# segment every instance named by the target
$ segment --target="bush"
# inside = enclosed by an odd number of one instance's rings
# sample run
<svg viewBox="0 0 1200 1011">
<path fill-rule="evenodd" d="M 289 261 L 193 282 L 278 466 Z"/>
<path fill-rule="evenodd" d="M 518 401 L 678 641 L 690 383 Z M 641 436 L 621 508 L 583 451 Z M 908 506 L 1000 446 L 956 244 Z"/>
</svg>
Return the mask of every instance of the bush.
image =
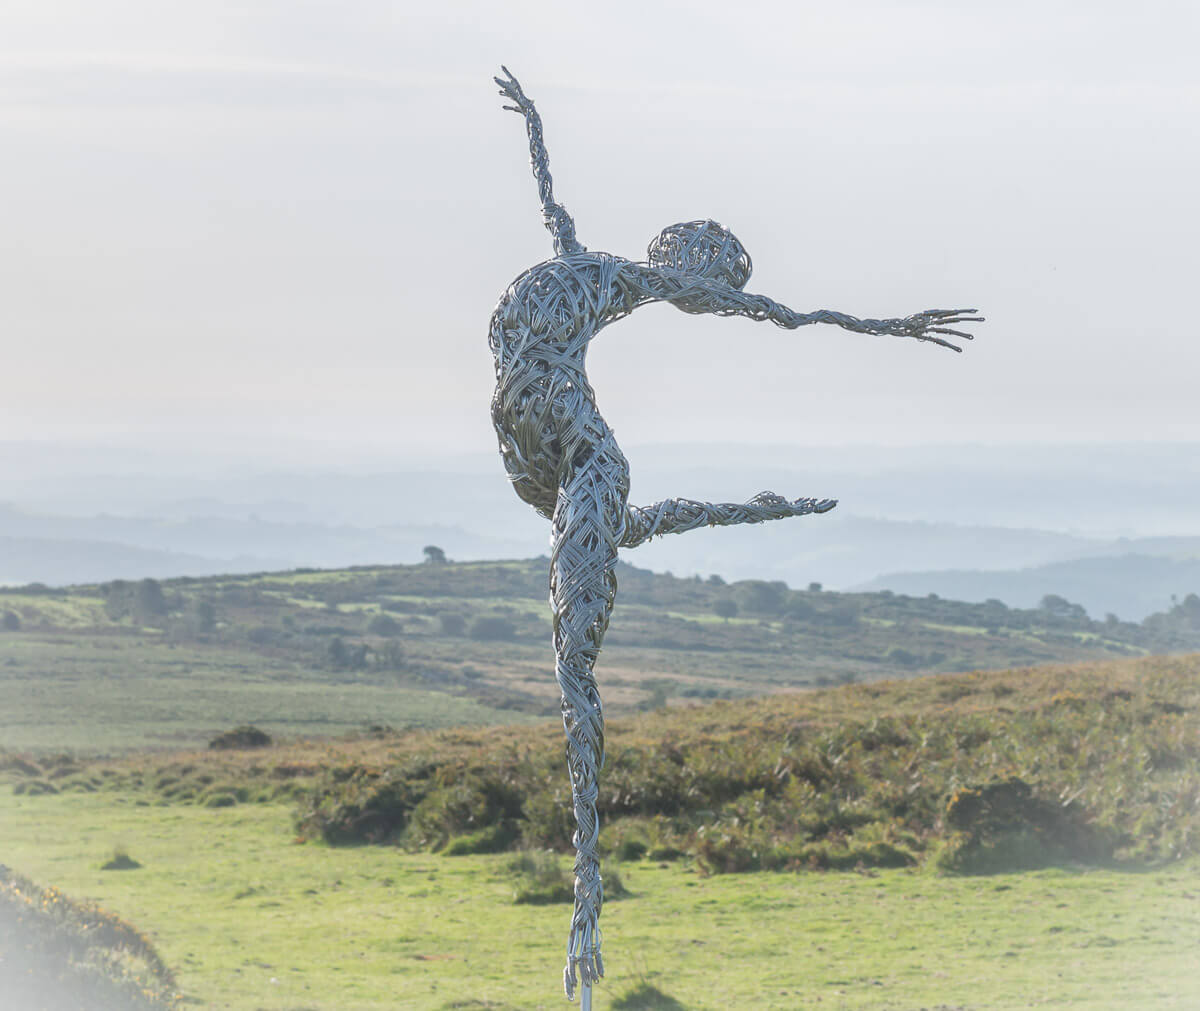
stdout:
<svg viewBox="0 0 1200 1011">
<path fill-rule="evenodd" d="M 969 872 L 1061 862 L 1167 861 L 1195 854 L 1200 833 L 1200 710 L 1195 659 L 1160 658 L 1104 665 L 1105 677 L 1063 669 L 1028 677 L 964 675 L 691 708 L 611 723 L 597 806 L 602 827 L 601 852 L 619 859 L 672 859 L 691 853 L 708 872 L 808 867 L 903 866 L 932 859 L 940 869 Z M 398 763 L 383 774 L 345 766 L 312 793 L 302 821 L 306 831 L 340 842 L 396 840 L 412 846 L 467 852 L 498 845 L 566 848 L 575 829 L 569 787 L 562 772 L 562 735 L 530 728 L 508 734 L 458 731 L 410 745 L 397 741 Z"/>
<path fill-rule="evenodd" d="M 252 725 L 242 725 L 219 735 L 209 742 L 209 749 L 243 749 L 269 747 L 272 743 L 272 739 L 266 732 Z"/>
<path fill-rule="evenodd" d="M 367 626 L 367 633 L 384 637 L 392 637 L 400 634 L 402 630 L 401 624 L 394 618 L 387 614 L 380 613 L 373 616 Z"/>
<path fill-rule="evenodd" d="M 114 850 L 114 854 L 108 861 L 101 865 L 100 869 L 105 871 L 116 870 L 130 870 L 140 868 L 142 865 L 131 857 L 125 849 L 119 847 Z"/>
<path fill-rule="evenodd" d="M 11 610 L 5 610 L 0 618 L 0 626 L 7 631 L 18 631 L 21 627 L 20 616 Z"/>
<path fill-rule="evenodd" d="M 734 586 L 736 601 L 742 609 L 750 613 L 767 616 L 776 615 L 783 610 L 789 593 L 786 583 L 779 581 L 770 582 L 754 580 L 740 582 Z"/>
<path fill-rule="evenodd" d="M 506 820 L 481 829 L 476 832 L 454 838 L 446 847 L 444 852 L 451 856 L 501 852 L 510 848 L 519 839 L 520 831 L 515 821 Z"/>
<path fill-rule="evenodd" d="M 327 663 L 335 670 L 364 670 L 368 664 L 368 650 L 366 645 L 361 643 L 350 645 L 339 634 L 332 637 L 324 650 Z"/>
<path fill-rule="evenodd" d="M 722 597 L 714 601 L 712 605 L 713 612 L 718 616 L 723 618 L 727 621 L 737 615 L 739 610 L 736 601 L 728 597 Z"/>
<path fill-rule="evenodd" d="M 467 625 L 466 620 L 462 615 L 455 613 L 443 613 L 439 615 L 439 622 L 442 633 L 449 636 L 460 636 L 464 634 Z"/>
<path fill-rule="evenodd" d="M 612 854 L 619 861 L 628 862 L 639 861 L 645 857 L 649 849 L 646 843 L 638 839 L 624 839 Z"/>
<path fill-rule="evenodd" d="M 938 857 L 939 868 L 966 873 L 990 873 L 1041 868 L 1067 862 L 1095 863 L 1110 860 L 1118 840 L 1115 833 L 1102 831 L 1088 824 L 1079 811 L 1036 797 L 1031 785 L 1016 776 L 978 786 L 961 788 L 952 794 L 946 804 L 945 822 L 954 833 Z"/>
<path fill-rule="evenodd" d="M 75 902 L 54 887 L 42 888 L 0 865 L 0 952 L 20 953 L 18 957 L 0 958 L 0 991 L 8 1008 L 111 1008 L 126 1011 L 169 1011 L 179 1007 L 174 977 L 145 937 L 129 924 L 94 905 Z"/>
<path fill-rule="evenodd" d="M 381 775 L 358 766 L 332 770 L 320 785 L 303 795 L 302 806 L 297 818 L 297 828 L 302 834 L 317 834 L 330 845 L 351 845 L 394 841 L 407 827 L 412 812 L 431 788 L 430 776 L 433 770 L 426 764 L 416 763 L 408 766 L 401 766 Z"/>
<path fill-rule="evenodd" d="M 380 670 L 393 671 L 400 671 L 405 667 L 406 653 L 400 643 L 394 640 L 389 640 L 379 649 L 374 652 L 372 660 L 373 666 Z"/>
<path fill-rule="evenodd" d="M 510 641 L 516 637 L 516 629 L 511 619 L 498 615 L 479 616 L 471 623 L 468 635 L 473 639 L 487 641 Z"/>
</svg>

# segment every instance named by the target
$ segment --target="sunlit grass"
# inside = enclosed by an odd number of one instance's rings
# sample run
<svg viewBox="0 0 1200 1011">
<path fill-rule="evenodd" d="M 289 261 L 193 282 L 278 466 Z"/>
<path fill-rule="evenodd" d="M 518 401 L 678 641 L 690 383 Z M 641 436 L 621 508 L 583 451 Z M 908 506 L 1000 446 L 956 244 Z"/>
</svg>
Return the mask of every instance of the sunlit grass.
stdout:
<svg viewBox="0 0 1200 1011">
<path fill-rule="evenodd" d="M 271 804 L 226 809 L 140 806 L 106 795 L 23 798 L 0 793 L 0 841 L 6 860 L 40 882 L 52 882 L 74 897 L 95 899 L 148 934 L 192 1000 L 209 1007 L 287 1009 L 451 1008 L 474 999 L 513 1009 L 563 1008 L 558 982 L 569 907 L 515 905 L 506 856 L 407 855 L 381 846 L 339 850 L 293 842 L 289 809 Z M 601 1009 L 646 981 L 690 1009 L 819 1008 L 907 1009 L 929 1007 L 1180 1008 L 1200 1005 L 1195 953 L 1200 947 L 1200 868 L 1194 862 L 1148 873 L 1047 871 L 976 878 L 950 878 L 908 871 L 733 875 L 702 879 L 687 867 L 642 861 L 618 867 L 633 896 L 607 905 L 604 916 L 607 977 L 596 996 Z M 97 869 L 118 843 L 143 865 L 138 871 L 104 872 Z"/>
</svg>

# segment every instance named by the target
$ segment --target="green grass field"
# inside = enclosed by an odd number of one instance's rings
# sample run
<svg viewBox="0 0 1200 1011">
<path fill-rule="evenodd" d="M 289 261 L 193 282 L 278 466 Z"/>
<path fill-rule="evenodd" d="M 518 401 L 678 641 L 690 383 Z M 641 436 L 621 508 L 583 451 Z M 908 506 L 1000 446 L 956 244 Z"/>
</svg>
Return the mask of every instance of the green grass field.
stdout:
<svg viewBox="0 0 1200 1011">
<path fill-rule="evenodd" d="M 525 722 L 531 717 L 448 692 L 397 682 L 397 677 L 361 676 L 330 678 L 287 657 L 248 655 L 233 648 L 201 647 L 145 638 L 27 633 L 0 641 L 0 744 L 15 750 L 69 750 L 90 754 L 203 745 L 218 732 L 238 723 L 255 723 L 271 732 L 323 736 L 349 734 L 371 724 L 385 724 L 398 729 Z"/>
<path fill-rule="evenodd" d="M 399 728 L 515 722 L 556 712 L 545 558 L 519 561 L 386 566 L 52 588 L 0 589 L 0 748 L 110 753 L 148 747 L 203 746 L 217 731 L 252 721 L 275 733 L 338 735 L 380 722 Z M 1200 619 L 1185 605 L 1139 624 L 1093 621 L 1077 615 L 879 593 L 861 594 L 792 590 L 779 583 L 683 580 L 621 565 L 617 607 L 599 668 L 610 715 L 694 699 L 741 698 L 781 691 L 924 674 L 1200 650 Z M 732 619 L 719 618 L 713 609 L 723 604 L 736 609 Z M 80 710 L 100 718 L 80 721 Z"/>
<path fill-rule="evenodd" d="M 1184 651 L 1200 634 L 1187 609 L 1135 626 L 946 601 L 681 580 L 623 569 L 621 607 L 599 669 L 610 720 L 601 802 L 607 880 L 630 891 L 604 908 L 606 977 L 595 1007 L 615 1011 L 750 1008 L 939 1009 L 1200 1008 L 1200 655 L 1112 657 Z M 75 900 L 97 902 L 144 933 L 177 977 L 185 1006 L 290 1011 L 563 1007 L 559 981 L 569 907 L 518 904 L 514 853 L 481 850 L 553 845 L 567 868 L 568 803 L 547 638 L 544 559 L 527 562 L 391 567 L 1 593 L 0 652 L 0 863 Z M 251 722 L 273 733 L 275 745 L 217 752 L 204 747 L 217 732 Z M 501 639 L 473 634 L 481 616 L 508 622 Z M 740 604 L 732 621 L 712 611 L 723 595 Z M 141 866 L 101 870 L 119 850 Z M 1015 669 L 960 674 L 952 670 L 1013 664 Z"/>
<path fill-rule="evenodd" d="M 140 805 L 104 794 L 25 797 L 0 794 L 0 837 L 5 861 L 75 897 L 89 897 L 141 927 L 175 971 L 187 1004 L 234 1009 L 553 1008 L 564 1006 L 558 985 L 568 907 L 515 905 L 504 856 L 412 855 L 381 847 L 337 849 L 294 841 L 291 809 L 274 804 L 218 808 Z M 596 995 L 596 1008 L 653 1007 L 629 999 L 641 987 L 652 986 L 684 1008 L 965 1008 L 1192 1008 L 1200 1006 L 1200 866 L 1193 862 L 1145 872 L 1051 870 L 1011 875 L 948 877 L 912 871 L 701 876 L 682 866 L 641 862 L 616 866 L 632 896 L 607 904 L 604 917 L 608 976 Z M 98 869 L 120 846 L 144 866 L 124 872 Z"/>
</svg>

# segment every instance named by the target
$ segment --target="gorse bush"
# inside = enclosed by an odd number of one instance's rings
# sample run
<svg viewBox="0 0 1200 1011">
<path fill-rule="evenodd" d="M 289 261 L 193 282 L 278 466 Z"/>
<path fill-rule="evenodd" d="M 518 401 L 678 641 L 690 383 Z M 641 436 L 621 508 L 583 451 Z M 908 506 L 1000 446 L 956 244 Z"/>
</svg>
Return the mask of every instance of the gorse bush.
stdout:
<svg viewBox="0 0 1200 1011">
<path fill-rule="evenodd" d="M 1167 861 L 1197 852 L 1200 832 L 1200 656 L 1019 672 L 949 676 L 674 710 L 610 726 L 598 801 L 605 846 L 622 860 L 640 853 L 685 853 L 711 873 L 762 869 L 903 866 L 934 859 L 945 870 L 974 872 L 1066 862 Z M 504 846 L 567 849 L 573 829 L 560 732 L 551 729 L 426 735 L 418 754 L 387 768 L 336 768 L 306 799 L 298 818 L 300 831 L 335 842 L 392 842 L 415 848 L 469 852 Z"/>
<path fill-rule="evenodd" d="M 55 888 L 43 888 L 0 866 L 0 993 L 6 1001 L 5 1007 L 61 1011 L 83 1008 L 103 1008 L 107 1011 L 158 1011 L 178 1008 L 180 999 L 174 978 L 146 938 L 132 926 L 95 905 L 75 903 Z"/>
</svg>

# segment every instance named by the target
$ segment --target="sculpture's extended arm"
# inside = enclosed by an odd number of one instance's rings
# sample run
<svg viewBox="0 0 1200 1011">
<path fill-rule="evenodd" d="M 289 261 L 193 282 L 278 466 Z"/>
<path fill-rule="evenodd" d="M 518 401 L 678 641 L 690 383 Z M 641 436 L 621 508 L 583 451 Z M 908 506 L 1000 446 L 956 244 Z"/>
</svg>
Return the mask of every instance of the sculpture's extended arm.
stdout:
<svg viewBox="0 0 1200 1011">
<path fill-rule="evenodd" d="M 516 104 L 503 106 L 524 116 L 530 145 L 531 163 L 538 186 L 545 226 L 553 236 L 556 255 L 560 255 L 585 251 L 585 247 L 576 240 L 574 223 L 569 213 L 553 199 L 552 179 L 548 166 L 548 154 L 543 140 L 541 119 L 532 101 L 525 96 L 519 84 L 505 66 L 501 71 L 507 76 L 493 78 L 501 89 L 500 94 Z"/>
<path fill-rule="evenodd" d="M 961 347 L 934 335 L 943 334 L 966 340 L 973 339 L 972 335 L 950 327 L 961 323 L 982 321 L 983 317 L 970 315 L 975 309 L 929 310 L 898 319 L 861 319 L 831 310 L 819 310 L 809 313 L 799 313 L 765 296 L 747 293 L 716 279 L 698 277 L 679 271 L 638 264 L 633 276 L 640 297 L 671 302 L 685 312 L 726 316 L 737 315 L 761 321 L 770 321 L 783 328 L 792 329 L 815 323 L 829 323 L 851 331 L 877 335 L 896 335 L 935 343 L 955 351 L 961 351 Z"/>
</svg>

